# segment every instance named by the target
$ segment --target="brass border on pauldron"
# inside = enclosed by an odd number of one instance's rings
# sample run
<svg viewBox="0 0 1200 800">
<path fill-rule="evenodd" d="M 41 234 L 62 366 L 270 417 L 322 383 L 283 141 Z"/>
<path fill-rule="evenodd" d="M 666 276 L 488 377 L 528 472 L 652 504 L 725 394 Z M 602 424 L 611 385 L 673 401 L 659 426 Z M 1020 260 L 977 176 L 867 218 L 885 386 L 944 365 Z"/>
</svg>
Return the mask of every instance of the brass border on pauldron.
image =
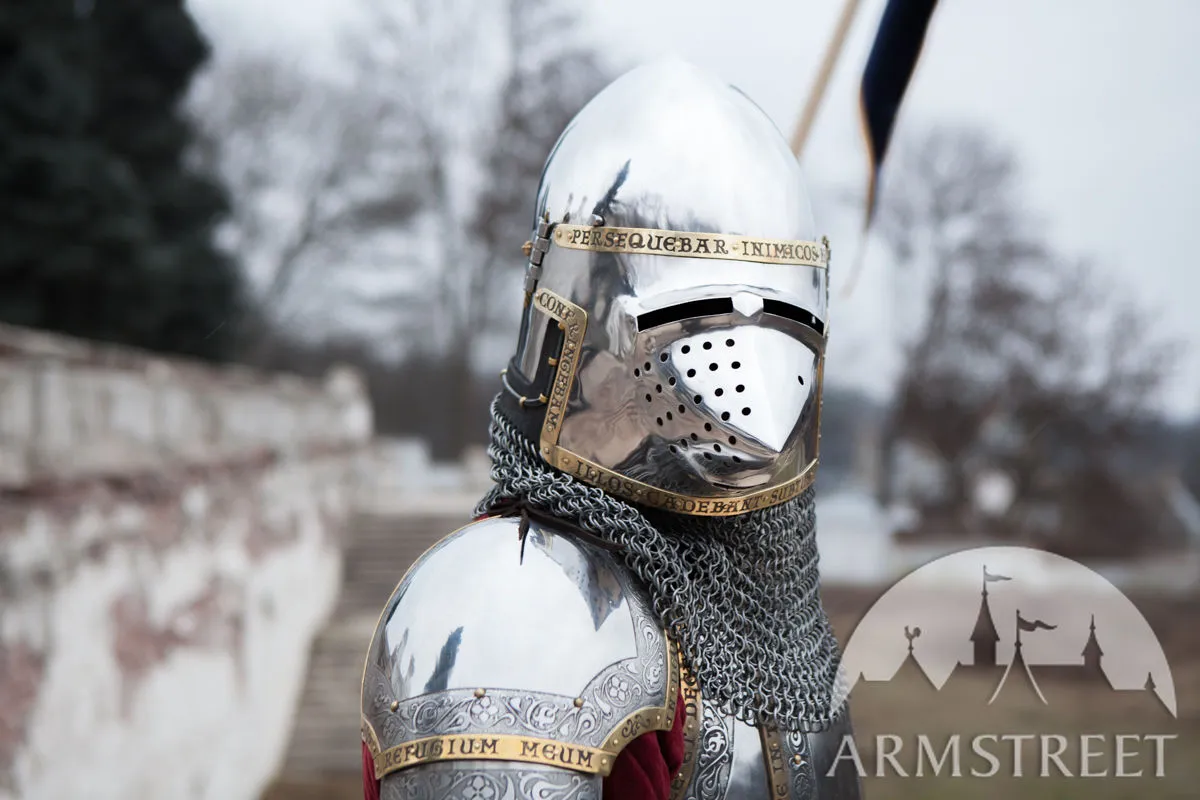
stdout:
<svg viewBox="0 0 1200 800">
<path fill-rule="evenodd" d="M 512 734 L 471 733 L 438 735 L 410 741 L 373 754 L 376 780 L 404 769 L 436 762 L 460 760 L 494 760 L 554 766 L 588 774 L 607 776 L 611 770 L 616 756 L 606 750 L 553 740 Z"/>
<path fill-rule="evenodd" d="M 634 739 L 650 731 L 669 731 L 673 727 L 681 691 L 682 657 L 677 645 L 664 631 L 668 677 L 663 706 L 639 708 L 617 722 L 601 748 L 516 734 L 498 734 L 480 733 L 436 735 L 408 741 L 381 751 L 374 729 L 365 718 L 361 719 L 362 737 L 372 757 L 376 781 L 404 769 L 434 762 L 464 760 L 496 760 L 552 766 L 603 777 L 608 775 L 621 751 Z"/>
<path fill-rule="evenodd" d="M 622 475 L 563 448 L 558 443 L 577 369 L 587 324 L 587 315 L 585 310 L 546 288 L 539 288 L 534 296 L 534 302 L 545 313 L 557 321 L 564 334 L 562 350 L 559 356 L 540 435 L 539 450 L 544 460 L 552 466 L 619 497 L 642 505 L 690 515 L 720 517 L 737 515 L 778 505 L 795 498 L 814 483 L 819 456 L 820 411 L 823 400 L 823 376 L 824 352 L 818 353 L 817 401 L 818 405 L 816 414 L 817 442 L 813 458 L 797 476 L 783 483 L 751 492 L 720 497 L 697 497 L 661 489 Z"/>
</svg>

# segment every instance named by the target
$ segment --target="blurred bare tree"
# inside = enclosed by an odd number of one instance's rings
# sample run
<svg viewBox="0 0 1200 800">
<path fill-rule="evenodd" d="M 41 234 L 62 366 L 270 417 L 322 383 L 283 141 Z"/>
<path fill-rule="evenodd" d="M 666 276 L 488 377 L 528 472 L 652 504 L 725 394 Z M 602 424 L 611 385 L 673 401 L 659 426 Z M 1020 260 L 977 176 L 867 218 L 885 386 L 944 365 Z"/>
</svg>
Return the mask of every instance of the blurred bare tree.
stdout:
<svg viewBox="0 0 1200 800">
<path fill-rule="evenodd" d="M 499 333 L 513 334 L 521 306 L 519 282 L 541 168 L 556 139 L 576 111 L 606 82 L 606 71 L 575 29 L 576 13 L 562 0 L 467 0 L 463 2 L 360 0 L 366 14 L 342 41 L 343 73 L 323 77 L 270 57 L 243 57 L 218 62 L 192 97 L 192 112 L 205 136 L 195 157 L 226 181 L 236 201 L 224 243 L 242 257 L 255 281 L 260 314 L 245 323 L 246 359 L 256 363 L 296 362 L 296 342 L 272 358 L 297 311 L 324 305 L 324 317 L 354 320 L 361 313 L 379 321 L 373 339 L 385 337 L 421 371 L 438 371 L 408 385 L 437 388 L 438 402 L 431 405 L 407 396 L 394 398 L 388 414 L 412 410 L 414 433 L 433 434 L 435 453 L 451 456 L 486 433 L 486 408 L 474 378 L 482 343 Z M 463 423 L 477 418 L 478 430 Z"/>
<path fill-rule="evenodd" d="M 416 149 L 418 171 L 396 186 L 397 195 L 407 196 L 415 187 L 421 207 L 419 221 L 428 235 L 426 257 L 410 263 L 416 271 L 406 288 L 407 310 L 397 321 L 398 334 L 425 357 L 436 356 L 447 374 L 444 418 L 434 423 L 475 439 L 462 423 L 469 419 L 487 420 L 476 404 L 475 374 L 481 344 L 489 336 L 513 331 L 521 307 L 517 278 L 525 262 L 520 249 L 531 228 L 535 194 L 544 160 L 568 121 L 607 80 L 603 67 L 575 31 L 575 13 L 559 0 L 508 0 L 498 8 L 496 2 L 447 4 L 438 0 L 416 0 L 399 7 L 384 0 L 369 0 L 370 22 L 349 48 L 360 72 L 397 89 L 387 97 L 398 109 L 386 117 L 403 121 L 390 135 Z"/>
<path fill-rule="evenodd" d="M 1176 347 L 1156 336 L 1152 318 L 1136 305 L 1132 292 L 1115 293 L 1087 263 L 1069 261 L 1051 251 L 1020 203 L 1017 166 L 1011 153 L 980 130 L 939 127 L 904 145 L 891 165 L 877 228 L 895 256 L 905 291 L 897 295 L 904 359 L 894 404 L 884 432 L 880 498 L 890 502 L 898 441 L 916 442 L 942 464 L 945 487 L 921 512 L 955 530 L 979 524 L 971 515 L 973 482 L 982 470 L 999 470 L 1013 485 L 1011 512 L 989 533 L 1027 538 L 1049 535 L 1032 527 L 1033 509 L 1049 509 L 1057 523 L 1047 526 L 1065 536 L 1101 536 L 1102 518 L 1117 519 L 1134 500 L 1113 496 L 1122 464 L 1136 460 L 1136 430 L 1154 410 L 1153 400 L 1170 373 Z M 1128 529 L 1110 526 L 1112 536 L 1128 538 Z"/>
<path fill-rule="evenodd" d="M 391 107 L 382 102 L 364 75 L 343 83 L 307 73 L 277 57 L 243 56 L 217 62 L 192 95 L 191 112 L 203 136 L 195 155 L 202 165 L 221 177 L 233 195 L 233 214 L 222 236 L 224 245 L 240 255 L 252 278 L 258 312 L 244 319 L 242 338 L 248 360 L 259 359 L 272 344 L 278 321 L 305 304 L 332 301 L 331 289 L 353 282 L 346 269 L 365 266 L 364 241 L 379 233 L 409 223 L 419 207 L 415 194 L 395 191 L 414 167 L 385 149 L 381 132 Z"/>
</svg>

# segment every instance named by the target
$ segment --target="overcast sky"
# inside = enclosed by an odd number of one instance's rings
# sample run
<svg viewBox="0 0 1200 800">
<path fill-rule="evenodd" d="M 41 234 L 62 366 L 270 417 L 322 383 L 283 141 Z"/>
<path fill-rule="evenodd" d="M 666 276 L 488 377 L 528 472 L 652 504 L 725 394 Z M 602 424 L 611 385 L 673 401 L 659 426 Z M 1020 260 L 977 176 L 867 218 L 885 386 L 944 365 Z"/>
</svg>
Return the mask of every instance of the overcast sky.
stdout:
<svg viewBox="0 0 1200 800">
<path fill-rule="evenodd" d="M 1189 0 L 941 0 L 899 124 L 900 132 L 935 122 L 967 122 L 986 127 L 1016 150 L 1024 170 L 1027 205 L 1046 225 L 1054 245 L 1066 252 L 1094 257 L 1115 282 L 1158 312 L 1164 331 L 1186 340 L 1189 346 L 1163 405 L 1176 415 L 1200 409 L 1200 265 L 1191 251 L 1200 215 L 1200 3 Z M 665 54 L 681 55 L 745 90 L 790 134 L 843 0 L 605 0 L 583 4 L 593 37 L 616 64 L 630 65 Z M 850 299 L 838 298 L 837 255 L 843 255 L 841 278 L 858 241 L 859 210 L 835 209 L 817 224 L 830 232 L 835 254 L 833 329 L 828 372 L 831 379 L 881 391 L 895 378 L 896 347 L 877 343 L 895 330 L 893 277 L 881 247 L 871 247 L 860 284 Z M 219 46 L 292 48 L 310 60 L 330 57 L 332 28 L 352 13 L 353 0 L 189 0 Z M 865 186 L 866 164 L 857 115 L 857 85 L 885 0 L 864 0 L 802 164 L 818 188 L 855 188 Z"/>
</svg>

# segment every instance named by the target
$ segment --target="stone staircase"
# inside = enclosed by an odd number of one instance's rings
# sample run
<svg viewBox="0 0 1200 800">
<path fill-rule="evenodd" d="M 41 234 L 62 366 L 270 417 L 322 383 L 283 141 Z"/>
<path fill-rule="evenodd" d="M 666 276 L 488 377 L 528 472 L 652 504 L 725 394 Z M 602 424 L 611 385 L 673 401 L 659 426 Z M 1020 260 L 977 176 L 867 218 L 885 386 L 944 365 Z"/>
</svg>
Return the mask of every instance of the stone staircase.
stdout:
<svg viewBox="0 0 1200 800">
<path fill-rule="evenodd" d="M 408 515 L 380 513 L 358 514 L 351 528 L 344 558 L 344 580 L 339 606 L 315 642 L 310 657 L 309 672 L 296 717 L 294 731 L 281 777 L 290 782 L 310 777 L 358 773 L 361 767 L 359 720 L 359 693 L 365 652 L 383 605 L 407 569 L 428 547 L 463 523 L 467 516 L 457 507 L 442 513 L 422 512 Z"/>
</svg>

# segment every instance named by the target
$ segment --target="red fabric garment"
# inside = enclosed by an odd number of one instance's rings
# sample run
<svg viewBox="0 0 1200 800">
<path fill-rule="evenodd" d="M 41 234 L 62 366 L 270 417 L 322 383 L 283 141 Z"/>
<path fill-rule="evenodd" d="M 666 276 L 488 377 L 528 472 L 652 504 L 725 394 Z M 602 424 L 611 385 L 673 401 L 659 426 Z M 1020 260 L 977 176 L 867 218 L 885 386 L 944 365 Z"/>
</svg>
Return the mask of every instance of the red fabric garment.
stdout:
<svg viewBox="0 0 1200 800">
<path fill-rule="evenodd" d="M 374 764 L 370 751 L 364 741 L 362 747 L 362 752 L 364 800 L 379 800 L 380 796 L 380 782 L 375 778 L 374 771 Z"/>
<path fill-rule="evenodd" d="M 668 800 L 672 780 L 682 767 L 684 756 L 684 728 L 686 717 L 685 705 L 681 694 L 678 701 L 675 719 L 671 731 L 649 731 L 627 745 L 617 758 L 611 773 L 604 781 L 603 792 L 604 800 Z"/>
<path fill-rule="evenodd" d="M 678 699 L 675 719 L 671 731 L 650 731 L 629 743 L 617 758 L 612 771 L 603 784 L 603 800 L 668 800 L 672 780 L 682 767 L 684 756 L 684 729 L 686 713 L 682 695 Z M 373 759 L 367 746 L 362 743 L 364 800 L 380 800 L 380 782 L 375 779 Z"/>
</svg>

